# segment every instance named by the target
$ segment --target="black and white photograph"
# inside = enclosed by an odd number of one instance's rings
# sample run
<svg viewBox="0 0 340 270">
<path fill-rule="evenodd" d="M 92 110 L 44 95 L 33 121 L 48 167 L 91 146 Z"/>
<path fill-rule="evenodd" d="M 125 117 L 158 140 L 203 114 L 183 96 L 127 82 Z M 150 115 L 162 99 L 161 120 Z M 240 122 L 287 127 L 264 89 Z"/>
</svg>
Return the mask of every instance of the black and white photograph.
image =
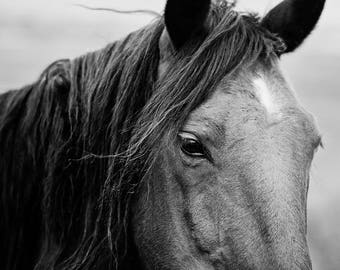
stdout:
<svg viewBox="0 0 340 270">
<path fill-rule="evenodd" d="M 0 0 L 0 270 L 340 270 L 340 262 L 340 26 L 340 2 L 336 0 L 31 0 Z"/>
</svg>

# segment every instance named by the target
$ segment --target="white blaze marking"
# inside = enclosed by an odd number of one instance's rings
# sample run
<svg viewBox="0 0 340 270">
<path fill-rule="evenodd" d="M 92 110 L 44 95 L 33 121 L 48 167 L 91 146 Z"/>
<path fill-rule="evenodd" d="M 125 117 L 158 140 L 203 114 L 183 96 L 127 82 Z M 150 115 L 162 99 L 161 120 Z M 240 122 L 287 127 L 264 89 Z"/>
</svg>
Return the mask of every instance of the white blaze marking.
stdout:
<svg viewBox="0 0 340 270">
<path fill-rule="evenodd" d="M 275 114 L 279 112 L 279 105 L 276 103 L 275 98 L 273 94 L 269 88 L 266 82 L 263 78 L 259 77 L 261 78 L 257 78 L 253 81 L 258 99 L 270 115 Z"/>
</svg>

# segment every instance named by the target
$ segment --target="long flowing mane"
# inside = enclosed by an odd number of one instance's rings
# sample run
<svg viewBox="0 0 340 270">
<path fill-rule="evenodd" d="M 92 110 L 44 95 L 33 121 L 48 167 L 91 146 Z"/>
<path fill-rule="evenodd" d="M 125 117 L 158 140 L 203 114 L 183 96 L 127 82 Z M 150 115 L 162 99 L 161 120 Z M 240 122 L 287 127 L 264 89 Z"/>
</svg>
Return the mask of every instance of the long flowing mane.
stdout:
<svg viewBox="0 0 340 270">
<path fill-rule="evenodd" d="M 138 255 L 130 231 L 129 213 L 140 182 L 145 180 L 154 163 L 160 142 L 166 132 L 176 133 L 190 112 L 210 95 L 219 81 L 239 68 L 259 60 L 271 59 L 283 45 L 281 41 L 261 27 L 256 16 L 237 13 L 227 4 L 212 6 L 210 31 L 202 40 L 199 47 L 188 44 L 174 57 L 171 69 L 161 81 L 157 79 L 159 60 L 159 40 L 164 28 L 163 18 L 103 49 L 72 60 L 57 61 L 47 68 L 36 82 L 18 91 L 9 92 L 0 96 L 0 173 L 1 205 L 0 242 L 2 256 L 0 269 L 21 269 L 33 264 L 38 269 L 123 269 L 136 268 Z"/>
</svg>

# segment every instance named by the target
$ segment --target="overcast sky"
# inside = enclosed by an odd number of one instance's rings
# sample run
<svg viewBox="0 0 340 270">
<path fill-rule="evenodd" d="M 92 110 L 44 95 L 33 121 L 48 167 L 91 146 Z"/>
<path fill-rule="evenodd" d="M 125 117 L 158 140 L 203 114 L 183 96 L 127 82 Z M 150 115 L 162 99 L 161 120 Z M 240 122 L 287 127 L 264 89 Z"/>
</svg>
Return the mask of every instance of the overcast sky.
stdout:
<svg viewBox="0 0 340 270">
<path fill-rule="evenodd" d="M 160 12 L 163 10 L 165 0 L 88 0 L 11 0 L 0 0 L 0 14 L 3 16 L 10 13 L 13 16 L 25 14 L 29 13 L 37 15 L 39 17 L 49 16 L 52 20 L 56 17 L 48 15 L 53 14 L 59 14 L 65 17 L 72 17 L 75 19 L 87 15 L 81 10 L 73 5 L 78 4 L 83 4 L 95 6 L 125 9 L 151 9 Z M 279 0 L 238 0 L 238 7 L 243 10 L 251 10 L 263 13 L 281 1 Z M 339 21 L 338 16 L 340 8 L 340 1 L 336 0 L 327 0 L 326 15 L 322 17 L 323 23 L 330 24 L 340 24 Z"/>
</svg>

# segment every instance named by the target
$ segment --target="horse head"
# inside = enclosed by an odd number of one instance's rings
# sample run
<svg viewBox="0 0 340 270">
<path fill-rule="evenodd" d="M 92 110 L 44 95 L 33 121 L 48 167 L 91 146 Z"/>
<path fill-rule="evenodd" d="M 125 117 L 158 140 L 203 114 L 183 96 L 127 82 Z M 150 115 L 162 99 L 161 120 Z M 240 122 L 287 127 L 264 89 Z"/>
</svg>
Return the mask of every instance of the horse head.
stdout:
<svg viewBox="0 0 340 270">
<path fill-rule="evenodd" d="M 133 228 L 135 242 L 147 269 L 295 269 L 306 270 L 312 268 L 306 238 L 306 206 L 310 168 L 314 153 L 320 144 L 320 136 L 312 115 L 303 108 L 279 68 L 280 56 L 296 49 L 312 31 L 323 9 L 324 1 L 285 0 L 273 9 L 262 19 L 233 11 L 229 4 L 223 1 L 212 4 L 209 0 L 167 0 L 164 18 L 165 27 L 160 39 L 159 87 L 156 91 L 157 109 L 148 108 L 158 123 L 171 119 L 177 119 L 176 124 L 157 134 L 160 138 L 152 168 L 148 172 L 139 191 L 133 211 Z"/>
</svg>

